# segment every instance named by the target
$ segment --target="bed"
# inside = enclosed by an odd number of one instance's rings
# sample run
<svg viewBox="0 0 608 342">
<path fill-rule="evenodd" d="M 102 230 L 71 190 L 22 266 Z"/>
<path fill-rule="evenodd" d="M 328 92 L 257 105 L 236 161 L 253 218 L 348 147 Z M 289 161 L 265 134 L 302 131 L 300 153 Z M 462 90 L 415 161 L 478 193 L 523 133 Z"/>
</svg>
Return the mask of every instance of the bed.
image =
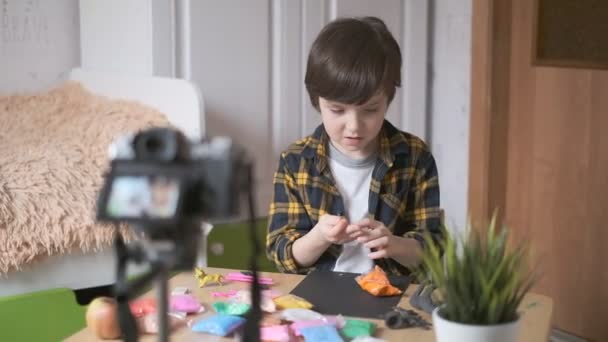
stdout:
<svg viewBox="0 0 608 342">
<path fill-rule="evenodd" d="M 115 276 L 114 271 L 115 264 L 114 251 L 106 238 L 104 243 L 88 244 L 81 243 L 70 249 L 52 248 L 22 260 L 0 275 L 0 297 L 56 288 L 80 289 L 113 284 Z M 135 101 L 164 114 L 169 123 L 183 131 L 190 138 L 196 139 L 205 135 L 204 105 L 202 97 L 196 86 L 190 82 L 184 80 L 155 77 L 136 77 L 79 69 L 71 70 L 68 78 L 95 95 L 100 95 L 111 100 Z M 9 224 L 11 220 L 1 217 L 8 214 L 0 209 L 0 223 Z M 0 242 L 5 243 L 14 236 L 2 236 L 1 228 L 7 228 L 0 225 Z M 198 263 L 203 266 L 206 262 L 206 255 L 201 253 Z M 27 240 L 20 243 L 27 248 L 36 242 Z M 134 274 L 142 270 L 137 267 L 130 267 L 129 273 Z M 65 239 L 76 239 L 73 234 L 66 230 Z M 204 235 L 209 233 L 211 225 L 203 225 Z M 63 147 L 48 145 L 49 151 L 55 151 Z M 66 120 L 62 129 L 67 129 L 73 120 Z M 88 124 L 87 128 L 93 130 L 95 125 Z M 1 255 L 3 259 L 8 255 L 5 251 Z M 10 196 L 0 200 L 11 201 Z M 107 167 L 107 160 L 105 165 L 96 165 L 102 168 Z M 81 134 L 81 132 L 72 132 L 68 134 Z M 78 113 L 72 113 L 73 117 L 77 117 Z M 0 163 L 0 176 L 3 170 Z M 49 225 L 58 223 L 49 221 Z M 54 127 L 44 127 L 50 130 Z M 27 169 L 22 173 L 27 175 Z M 20 218 L 12 218 L 13 221 Z"/>
</svg>

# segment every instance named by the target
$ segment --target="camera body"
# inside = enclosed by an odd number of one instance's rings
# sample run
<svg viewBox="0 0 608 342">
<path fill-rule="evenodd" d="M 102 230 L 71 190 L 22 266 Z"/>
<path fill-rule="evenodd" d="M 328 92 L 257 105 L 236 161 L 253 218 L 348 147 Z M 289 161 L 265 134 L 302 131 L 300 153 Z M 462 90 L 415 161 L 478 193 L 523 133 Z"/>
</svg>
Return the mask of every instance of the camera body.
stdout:
<svg viewBox="0 0 608 342">
<path fill-rule="evenodd" d="M 221 137 L 197 142 L 188 140 L 181 132 L 167 128 L 154 128 L 121 137 L 110 146 L 111 165 L 100 193 L 97 208 L 97 219 L 102 222 L 119 223 L 127 223 L 137 231 L 143 233 L 147 239 L 153 242 L 171 242 L 177 247 L 172 252 L 175 259 L 176 269 L 190 269 L 195 263 L 201 231 L 202 220 L 224 219 L 237 215 L 240 207 L 240 195 L 246 188 L 250 175 L 250 164 L 246 159 L 244 150 L 233 144 L 229 138 Z"/>
</svg>

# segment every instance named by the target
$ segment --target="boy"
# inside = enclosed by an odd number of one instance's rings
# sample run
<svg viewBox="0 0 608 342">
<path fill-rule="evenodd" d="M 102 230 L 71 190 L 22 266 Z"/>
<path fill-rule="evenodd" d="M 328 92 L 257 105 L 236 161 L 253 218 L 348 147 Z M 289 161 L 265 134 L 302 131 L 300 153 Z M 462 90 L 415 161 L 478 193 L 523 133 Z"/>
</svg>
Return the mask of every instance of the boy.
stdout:
<svg viewBox="0 0 608 342">
<path fill-rule="evenodd" d="M 423 244 L 422 232 L 428 231 L 436 238 L 440 238 L 439 186 L 435 162 L 426 145 L 417 137 L 400 131 L 385 120 L 385 114 L 400 82 L 401 56 L 398 44 L 380 19 L 371 17 L 335 20 L 324 27 L 312 45 L 307 64 L 305 83 L 313 106 L 320 112 L 322 123 L 313 134 L 293 144 L 281 154 L 278 169 L 274 176 L 274 195 L 270 208 L 267 241 L 267 255 L 281 272 L 306 273 L 313 269 L 318 269 L 357 273 L 366 273 L 376 264 L 390 274 L 408 274 L 419 262 L 419 252 Z"/>
</svg>

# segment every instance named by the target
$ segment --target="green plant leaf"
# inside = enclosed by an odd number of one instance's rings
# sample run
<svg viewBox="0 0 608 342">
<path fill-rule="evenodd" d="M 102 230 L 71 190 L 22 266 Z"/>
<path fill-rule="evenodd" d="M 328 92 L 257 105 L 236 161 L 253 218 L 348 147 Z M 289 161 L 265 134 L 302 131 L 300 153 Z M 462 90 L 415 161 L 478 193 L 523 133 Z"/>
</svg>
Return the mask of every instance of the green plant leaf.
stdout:
<svg viewBox="0 0 608 342">
<path fill-rule="evenodd" d="M 467 324 L 496 324 L 508 322 L 517 318 L 517 311 L 525 295 L 538 280 L 536 275 L 532 276 L 527 267 L 528 245 L 524 242 L 508 249 L 509 235 L 507 227 L 498 228 L 497 212 L 495 212 L 485 232 L 473 228 L 470 218 L 463 236 L 455 237 L 443 227 L 443 240 L 436 240 L 429 234 L 425 234 L 425 247 L 422 253 L 421 272 L 425 278 L 436 286 L 444 303 L 441 312 L 446 319 Z"/>
</svg>

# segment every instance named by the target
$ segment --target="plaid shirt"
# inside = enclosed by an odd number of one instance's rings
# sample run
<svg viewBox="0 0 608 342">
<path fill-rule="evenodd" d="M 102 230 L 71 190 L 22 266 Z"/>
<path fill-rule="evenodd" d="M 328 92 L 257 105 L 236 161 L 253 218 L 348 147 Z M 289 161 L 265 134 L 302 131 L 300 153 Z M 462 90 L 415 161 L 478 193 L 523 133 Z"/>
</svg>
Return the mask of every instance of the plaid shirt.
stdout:
<svg viewBox="0 0 608 342">
<path fill-rule="evenodd" d="M 278 168 L 274 176 L 274 193 L 269 212 L 269 222 L 266 246 L 267 257 L 275 263 L 280 271 L 292 273 L 306 273 L 314 269 L 332 270 L 342 249 L 341 245 L 332 245 L 326 250 L 312 267 L 301 267 L 294 260 L 292 250 L 294 241 L 312 229 L 323 214 L 345 215 L 343 202 L 328 165 L 328 136 L 322 124 L 313 134 L 291 145 L 281 155 Z M 372 174 L 369 197 L 369 216 L 381 222 L 395 235 L 414 238 L 423 243 L 422 232 L 430 231 L 435 239 L 441 238 L 438 176 L 435 162 L 425 143 L 420 139 L 410 134 L 400 131 L 385 120 L 379 136 L 379 152 L 377 161 Z M 392 259 L 379 259 L 374 262 L 390 274 L 409 274 L 411 271 Z"/>
</svg>

